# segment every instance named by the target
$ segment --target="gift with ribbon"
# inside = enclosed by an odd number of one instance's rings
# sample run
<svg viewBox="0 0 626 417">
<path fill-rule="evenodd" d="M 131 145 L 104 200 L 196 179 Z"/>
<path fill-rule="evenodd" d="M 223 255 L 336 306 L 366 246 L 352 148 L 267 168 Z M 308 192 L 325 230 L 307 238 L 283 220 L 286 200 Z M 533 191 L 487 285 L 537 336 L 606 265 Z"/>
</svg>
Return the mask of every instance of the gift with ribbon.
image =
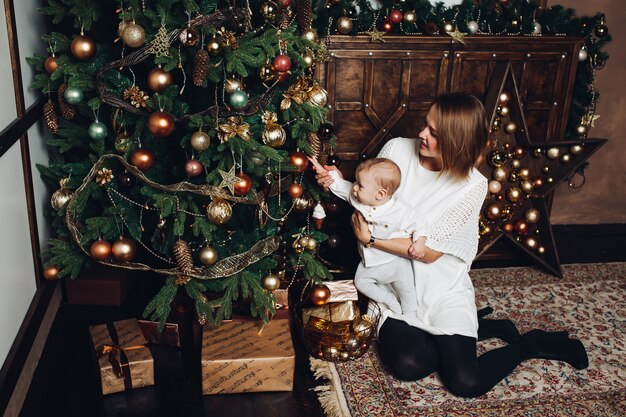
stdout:
<svg viewBox="0 0 626 417">
<path fill-rule="evenodd" d="M 147 342 L 135 318 L 93 326 L 89 330 L 96 355 L 101 379 L 102 393 L 105 395 L 117 392 L 126 391 L 146 386 L 154 385 L 154 363 L 152 355 L 147 346 Z"/>
</svg>

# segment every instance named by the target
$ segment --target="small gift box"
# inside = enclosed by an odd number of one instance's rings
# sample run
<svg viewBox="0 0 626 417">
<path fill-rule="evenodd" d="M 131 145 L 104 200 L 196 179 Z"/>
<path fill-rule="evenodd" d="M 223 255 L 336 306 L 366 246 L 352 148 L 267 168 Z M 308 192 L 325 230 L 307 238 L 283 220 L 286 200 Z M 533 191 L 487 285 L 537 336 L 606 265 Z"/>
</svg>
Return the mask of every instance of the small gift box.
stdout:
<svg viewBox="0 0 626 417">
<path fill-rule="evenodd" d="M 309 321 L 310 317 L 316 317 L 327 321 L 336 322 L 353 321 L 358 315 L 359 310 L 356 301 L 345 301 L 347 302 L 333 303 L 328 303 L 322 306 L 307 308 L 302 309 L 302 322 L 306 325 Z"/>
<path fill-rule="evenodd" d="M 328 300 L 329 303 L 335 302 L 354 301 L 358 301 L 358 292 L 354 284 L 353 280 L 341 280 L 337 281 L 328 281 L 324 283 L 330 291 L 330 296 Z"/>
<path fill-rule="evenodd" d="M 154 385 L 154 364 L 152 355 L 146 344 L 147 342 L 140 329 L 136 319 L 130 319 L 90 327 L 89 330 L 97 358 L 103 394 L 105 395 L 117 392 L 125 391 L 146 386 Z"/>
<path fill-rule="evenodd" d="M 264 325 L 254 321 L 240 321 L 224 322 L 220 327 L 213 329 L 205 329 L 203 335 L 201 359 L 202 375 L 202 394 L 215 394 L 275 391 L 291 391 L 293 387 L 295 357 L 288 320 L 274 319 Z"/>
</svg>

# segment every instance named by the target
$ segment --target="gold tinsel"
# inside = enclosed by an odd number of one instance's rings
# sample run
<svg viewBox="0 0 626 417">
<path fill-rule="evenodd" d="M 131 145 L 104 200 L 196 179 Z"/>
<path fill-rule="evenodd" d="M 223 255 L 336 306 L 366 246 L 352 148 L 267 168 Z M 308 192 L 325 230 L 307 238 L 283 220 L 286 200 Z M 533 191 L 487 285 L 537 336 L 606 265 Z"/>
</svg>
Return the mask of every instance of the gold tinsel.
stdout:
<svg viewBox="0 0 626 417">
<path fill-rule="evenodd" d="M 154 54 L 158 57 L 171 57 L 169 49 L 169 42 L 167 30 L 164 26 L 161 26 L 158 31 L 155 37 L 148 48 L 147 53 Z"/>
<path fill-rule="evenodd" d="M 126 100 L 130 100 L 131 105 L 137 108 L 143 107 L 147 107 L 147 101 L 150 97 L 146 93 L 141 90 L 135 85 L 129 88 L 124 91 L 123 95 Z"/>
<path fill-rule="evenodd" d="M 51 99 L 47 99 L 49 100 L 44 104 L 43 109 L 44 118 L 47 126 L 51 133 L 56 134 L 59 128 L 58 116 L 56 110 L 55 106 Z"/>
<path fill-rule="evenodd" d="M 218 137 L 221 143 L 224 143 L 237 136 L 244 140 L 249 142 L 251 140 L 250 131 L 250 127 L 248 123 L 243 122 L 241 118 L 234 116 L 230 116 L 227 120 L 227 122 L 218 125 Z"/>
<path fill-rule="evenodd" d="M 312 18 L 312 4 L 311 0 L 300 0 L 296 2 L 296 19 L 299 26 L 301 30 L 305 30 L 311 28 Z"/>
<path fill-rule="evenodd" d="M 283 94 L 283 100 L 281 101 L 280 108 L 284 111 L 290 108 L 291 104 L 291 100 L 298 104 L 302 104 L 309 99 L 309 95 L 308 91 L 310 87 L 310 84 L 307 78 L 303 77 L 300 77 L 297 82 L 289 86 L 287 90 Z"/>
<path fill-rule="evenodd" d="M 192 79 L 195 86 L 200 86 L 204 85 L 208 72 L 208 68 L 210 59 L 209 54 L 206 49 L 201 48 L 197 51 L 194 58 L 193 62 L 192 73 Z"/>
<path fill-rule="evenodd" d="M 64 82 L 59 88 L 57 94 L 59 109 L 62 117 L 68 120 L 73 119 L 76 115 L 76 107 L 66 102 L 64 95 L 66 88 L 67 90 L 67 86 Z"/>
</svg>

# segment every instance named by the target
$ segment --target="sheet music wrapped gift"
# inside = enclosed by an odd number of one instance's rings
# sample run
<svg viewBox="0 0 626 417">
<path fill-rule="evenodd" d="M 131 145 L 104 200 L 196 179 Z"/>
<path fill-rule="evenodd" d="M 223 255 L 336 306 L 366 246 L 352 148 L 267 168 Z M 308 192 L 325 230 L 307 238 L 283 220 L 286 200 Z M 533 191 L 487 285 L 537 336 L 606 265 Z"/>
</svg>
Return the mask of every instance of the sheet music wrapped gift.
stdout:
<svg viewBox="0 0 626 417">
<path fill-rule="evenodd" d="M 89 330 L 96 353 L 101 380 L 102 392 L 105 395 L 117 392 L 125 391 L 146 386 L 154 385 L 154 363 L 152 354 L 147 346 L 147 342 L 135 318 L 98 325 L 91 326 Z"/>
<path fill-rule="evenodd" d="M 274 318 L 261 329 L 262 323 L 254 321 L 240 321 L 224 322 L 220 327 L 213 329 L 204 329 L 201 354 L 202 370 L 202 394 L 214 394 L 275 391 L 291 391 L 293 387 L 295 357 L 288 320 Z"/>
</svg>

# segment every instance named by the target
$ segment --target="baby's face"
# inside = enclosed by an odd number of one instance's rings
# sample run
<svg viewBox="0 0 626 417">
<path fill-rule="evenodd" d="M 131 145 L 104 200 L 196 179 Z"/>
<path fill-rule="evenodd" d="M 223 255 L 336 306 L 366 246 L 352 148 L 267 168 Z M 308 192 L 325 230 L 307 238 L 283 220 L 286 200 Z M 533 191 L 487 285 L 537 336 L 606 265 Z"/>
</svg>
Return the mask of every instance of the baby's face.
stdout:
<svg viewBox="0 0 626 417">
<path fill-rule="evenodd" d="M 358 202 L 365 205 L 378 205 L 380 201 L 376 198 L 381 189 L 380 185 L 376 182 L 368 169 L 357 172 L 356 176 L 356 180 L 353 186 L 353 195 Z"/>
</svg>

